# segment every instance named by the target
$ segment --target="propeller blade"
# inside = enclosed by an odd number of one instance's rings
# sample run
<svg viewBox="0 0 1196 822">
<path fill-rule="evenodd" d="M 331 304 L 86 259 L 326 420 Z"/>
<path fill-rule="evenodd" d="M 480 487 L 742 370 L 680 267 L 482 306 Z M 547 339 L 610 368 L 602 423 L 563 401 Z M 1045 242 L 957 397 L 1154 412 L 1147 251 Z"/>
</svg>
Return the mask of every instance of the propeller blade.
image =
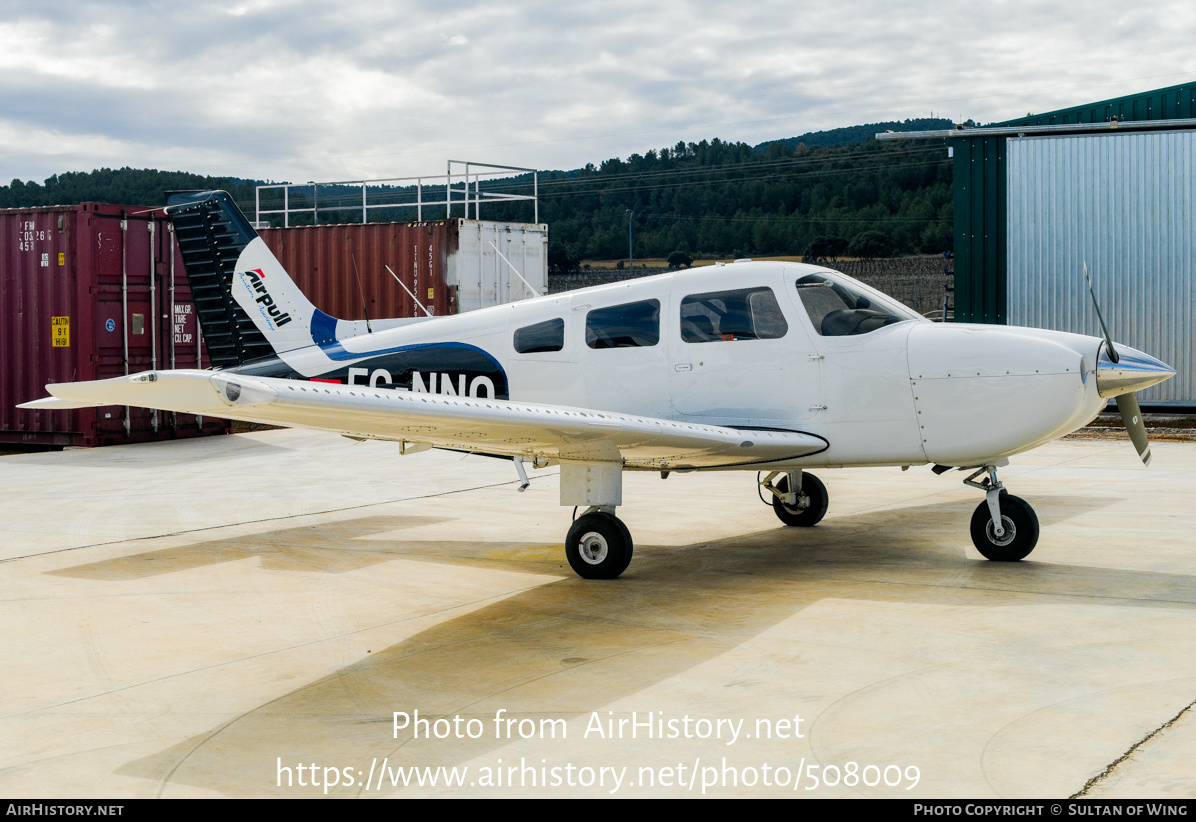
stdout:
<svg viewBox="0 0 1196 822">
<path fill-rule="evenodd" d="M 1141 418 L 1140 408 L 1134 393 L 1127 393 L 1116 396 L 1115 400 L 1123 422 L 1137 451 L 1144 465 L 1149 466 L 1152 458 L 1149 443 L 1145 426 Z"/>
<path fill-rule="evenodd" d="M 1094 292 L 1091 280 L 1089 276 L 1086 261 L 1084 261 L 1083 266 L 1084 274 L 1097 317 L 1106 341 L 1106 346 L 1110 360 L 1115 364 L 1119 363 L 1119 358 L 1100 311 Z"/>
</svg>

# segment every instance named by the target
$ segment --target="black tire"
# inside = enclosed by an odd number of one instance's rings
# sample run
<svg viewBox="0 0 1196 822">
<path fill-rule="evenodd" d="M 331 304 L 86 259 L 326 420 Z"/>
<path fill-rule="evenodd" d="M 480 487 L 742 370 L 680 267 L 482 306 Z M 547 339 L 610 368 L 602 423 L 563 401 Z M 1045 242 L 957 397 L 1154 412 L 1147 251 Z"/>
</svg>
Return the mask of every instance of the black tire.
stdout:
<svg viewBox="0 0 1196 822">
<path fill-rule="evenodd" d="M 788 526 L 807 527 L 815 525 L 823 519 L 828 508 L 829 498 L 825 485 L 815 476 L 809 473 L 802 472 L 802 492 L 809 497 L 809 505 L 804 508 L 786 505 L 774 494 L 773 505 L 774 511 L 779 519 Z M 776 483 L 776 487 L 783 492 L 788 492 L 788 477 L 784 476 Z"/>
<path fill-rule="evenodd" d="M 629 565 L 633 552 L 633 543 L 628 529 L 616 516 L 599 512 L 580 517 L 573 524 L 567 534 L 565 548 L 568 561 L 573 570 L 581 577 L 587 579 L 614 579 L 621 575 Z"/>
<path fill-rule="evenodd" d="M 627 568 L 632 560 L 634 549 L 633 540 L 629 530 L 622 520 L 612 515 L 611 517 L 621 530 L 625 540 L 626 549 L 625 556 L 622 566 L 615 576 L 620 576 Z"/>
<path fill-rule="evenodd" d="M 1036 514 L 1030 505 L 1020 498 L 1001 490 L 999 502 L 1003 527 L 1007 533 L 998 539 L 993 532 L 992 518 L 986 501 L 979 505 L 972 516 L 970 528 L 972 540 L 978 551 L 988 560 L 1002 562 L 1014 562 L 1022 560 L 1032 552 L 1038 540 L 1040 528 Z"/>
</svg>

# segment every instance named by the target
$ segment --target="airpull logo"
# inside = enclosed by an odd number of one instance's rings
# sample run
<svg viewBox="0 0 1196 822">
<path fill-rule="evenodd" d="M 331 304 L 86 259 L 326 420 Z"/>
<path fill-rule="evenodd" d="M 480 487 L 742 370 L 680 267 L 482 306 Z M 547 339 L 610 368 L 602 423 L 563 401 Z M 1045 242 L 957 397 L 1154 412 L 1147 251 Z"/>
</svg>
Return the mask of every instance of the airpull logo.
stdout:
<svg viewBox="0 0 1196 822">
<path fill-rule="evenodd" d="M 290 322 L 292 318 L 275 305 L 273 298 L 268 292 L 264 283 L 264 274 L 261 268 L 244 272 L 249 288 L 261 295 L 254 299 L 265 311 L 273 321 L 276 327 L 280 327 Z"/>
</svg>

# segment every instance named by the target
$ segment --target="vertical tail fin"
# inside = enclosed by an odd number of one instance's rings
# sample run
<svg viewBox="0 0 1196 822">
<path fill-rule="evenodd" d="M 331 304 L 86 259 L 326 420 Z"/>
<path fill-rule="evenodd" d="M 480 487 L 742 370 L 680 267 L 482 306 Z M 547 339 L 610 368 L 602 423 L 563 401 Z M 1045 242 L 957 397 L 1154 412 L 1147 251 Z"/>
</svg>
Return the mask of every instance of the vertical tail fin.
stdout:
<svg viewBox="0 0 1196 822">
<path fill-rule="evenodd" d="M 335 339 L 336 320 L 322 313 L 304 296 L 225 191 L 179 192 L 169 196 L 166 212 L 171 218 L 212 365 L 226 367 Z"/>
</svg>

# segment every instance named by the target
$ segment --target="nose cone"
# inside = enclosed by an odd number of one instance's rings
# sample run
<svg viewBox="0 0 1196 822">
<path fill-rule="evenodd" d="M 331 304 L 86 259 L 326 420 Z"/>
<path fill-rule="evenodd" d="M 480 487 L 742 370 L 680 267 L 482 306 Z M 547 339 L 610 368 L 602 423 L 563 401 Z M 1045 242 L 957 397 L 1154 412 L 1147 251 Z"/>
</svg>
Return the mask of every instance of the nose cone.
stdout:
<svg viewBox="0 0 1196 822">
<path fill-rule="evenodd" d="M 1107 346 L 1102 346 L 1097 364 L 1096 379 L 1099 396 L 1106 398 L 1118 396 L 1138 391 L 1161 382 L 1175 375 L 1175 370 L 1161 361 L 1133 348 L 1119 344 L 1113 344 L 1119 359 L 1115 364 L 1108 355 Z"/>
</svg>

